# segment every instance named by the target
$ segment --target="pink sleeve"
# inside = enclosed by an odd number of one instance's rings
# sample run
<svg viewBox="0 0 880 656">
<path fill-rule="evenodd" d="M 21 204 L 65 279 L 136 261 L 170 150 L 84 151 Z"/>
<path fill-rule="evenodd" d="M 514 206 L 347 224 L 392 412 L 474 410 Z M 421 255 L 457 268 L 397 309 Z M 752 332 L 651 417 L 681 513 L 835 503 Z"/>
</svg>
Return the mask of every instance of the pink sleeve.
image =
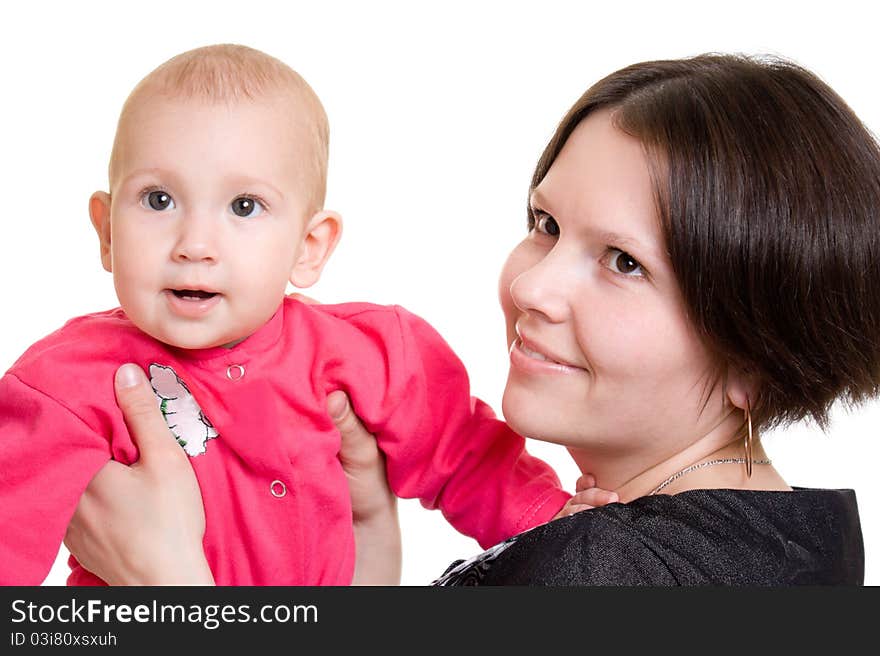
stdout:
<svg viewBox="0 0 880 656">
<path fill-rule="evenodd" d="M 93 431 L 74 414 L 46 395 L 30 387 L 11 374 L 6 374 L 0 381 L 0 585 L 39 585 L 46 577 L 60 548 L 67 526 L 83 491 L 96 472 L 111 457 L 108 441 Z"/>
<path fill-rule="evenodd" d="M 469 381 L 463 365 L 443 339 L 428 323 L 401 308 L 394 308 L 398 319 L 397 338 L 384 335 L 385 348 L 380 395 L 364 380 L 349 389 L 355 410 L 374 433 L 386 457 L 389 483 L 399 497 L 419 498 L 426 508 L 440 508 L 447 520 L 459 531 L 476 539 L 485 548 L 552 518 L 570 496 L 561 489 L 557 475 L 549 465 L 525 452 L 525 440 L 496 418 L 487 404 L 470 396 Z"/>
</svg>

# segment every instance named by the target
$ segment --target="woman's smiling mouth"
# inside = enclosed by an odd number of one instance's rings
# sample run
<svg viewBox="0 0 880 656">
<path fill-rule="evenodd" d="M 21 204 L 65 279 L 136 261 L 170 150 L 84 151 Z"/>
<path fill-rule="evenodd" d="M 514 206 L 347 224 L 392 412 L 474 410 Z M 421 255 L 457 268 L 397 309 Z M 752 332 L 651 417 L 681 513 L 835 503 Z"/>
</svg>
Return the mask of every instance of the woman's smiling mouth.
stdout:
<svg viewBox="0 0 880 656">
<path fill-rule="evenodd" d="M 536 349 L 535 344 L 525 341 L 520 334 L 511 344 L 509 354 L 512 365 L 527 372 L 540 373 L 565 373 L 584 372 L 583 368 L 556 360 Z"/>
</svg>

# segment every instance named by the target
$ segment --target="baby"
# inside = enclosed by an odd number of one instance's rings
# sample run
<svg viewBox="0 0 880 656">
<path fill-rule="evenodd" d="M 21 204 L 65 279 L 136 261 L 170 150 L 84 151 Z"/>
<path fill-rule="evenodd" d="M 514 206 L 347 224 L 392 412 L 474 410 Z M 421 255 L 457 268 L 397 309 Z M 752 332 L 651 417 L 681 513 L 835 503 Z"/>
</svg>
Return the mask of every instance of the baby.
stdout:
<svg viewBox="0 0 880 656">
<path fill-rule="evenodd" d="M 451 524 L 486 547 L 554 517 L 568 498 L 550 467 L 525 453 L 523 440 L 471 395 L 463 366 L 432 327 L 401 308 L 366 304 L 306 305 L 284 296 L 288 280 L 300 289 L 316 283 L 341 234 L 341 217 L 322 208 L 326 183 L 328 126 L 320 101 L 303 78 L 280 61 L 250 48 L 220 44 L 183 53 L 160 66 L 137 85 L 122 109 L 109 166 L 109 191 L 92 194 L 88 210 L 100 241 L 102 265 L 112 274 L 121 308 L 76 318 L 26 351 L 0 381 L 0 584 L 39 584 L 49 571 L 80 495 L 108 458 L 129 464 L 138 456 L 115 402 L 112 377 L 120 363 L 137 362 L 147 371 L 172 434 L 188 454 L 202 490 L 206 518 L 205 553 L 219 585 L 346 585 L 353 577 L 354 551 L 348 486 L 338 459 L 339 435 L 324 409 L 328 393 L 342 388 L 386 455 L 389 482 L 398 496 L 417 498 L 428 508 L 440 508 Z M 102 582 L 71 559 L 70 585 Z"/>
</svg>

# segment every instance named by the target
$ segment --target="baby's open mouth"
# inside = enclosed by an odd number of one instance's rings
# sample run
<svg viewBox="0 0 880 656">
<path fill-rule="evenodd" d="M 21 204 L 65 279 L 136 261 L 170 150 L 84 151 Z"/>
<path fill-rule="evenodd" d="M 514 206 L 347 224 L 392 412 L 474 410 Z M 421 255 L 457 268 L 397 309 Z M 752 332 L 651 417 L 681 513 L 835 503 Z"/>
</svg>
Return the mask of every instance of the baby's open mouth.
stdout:
<svg viewBox="0 0 880 656">
<path fill-rule="evenodd" d="M 217 295 L 217 293 L 198 290 L 184 289 L 177 290 L 172 288 L 171 292 L 177 297 L 184 300 L 204 300 L 209 299 Z"/>
</svg>

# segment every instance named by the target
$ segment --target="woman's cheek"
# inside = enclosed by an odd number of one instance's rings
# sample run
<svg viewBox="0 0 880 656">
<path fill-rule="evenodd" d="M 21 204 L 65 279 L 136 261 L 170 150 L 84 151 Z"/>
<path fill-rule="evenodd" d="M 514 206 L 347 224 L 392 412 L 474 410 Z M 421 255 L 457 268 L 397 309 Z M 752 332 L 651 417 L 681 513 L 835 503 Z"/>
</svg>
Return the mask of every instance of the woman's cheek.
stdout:
<svg viewBox="0 0 880 656">
<path fill-rule="evenodd" d="M 520 314 L 520 310 L 515 306 L 510 290 L 512 284 L 516 277 L 533 265 L 534 255 L 529 253 L 528 245 L 523 240 L 509 255 L 503 266 L 499 277 L 498 288 L 499 301 L 506 320 L 507 330 L 507 345 L 511 344 L 515 337 L 515 323 Z"/>
</svg>

